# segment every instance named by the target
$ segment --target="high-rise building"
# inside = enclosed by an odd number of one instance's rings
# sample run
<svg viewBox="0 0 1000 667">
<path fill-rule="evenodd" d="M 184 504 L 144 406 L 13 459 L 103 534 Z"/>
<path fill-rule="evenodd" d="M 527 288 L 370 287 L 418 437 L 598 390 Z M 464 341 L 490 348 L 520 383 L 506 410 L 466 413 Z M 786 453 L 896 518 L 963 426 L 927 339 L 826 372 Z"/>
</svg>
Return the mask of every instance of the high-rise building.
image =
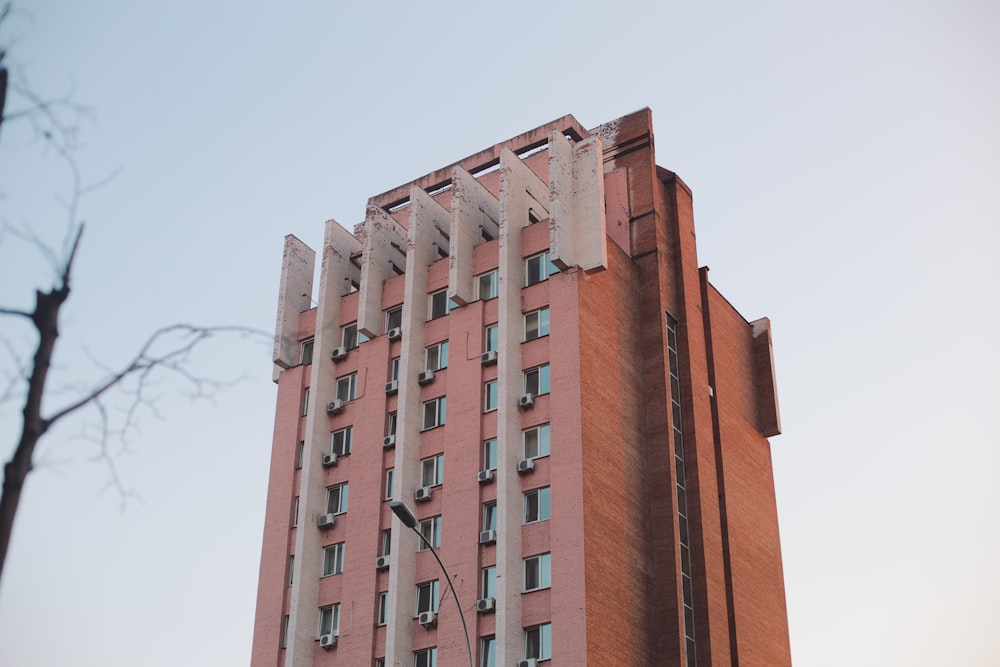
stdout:
<svg viewBox="0 0 1000 667">
<path fill-rule="evenodd" d="M 369 200 L 365 219 L 351 231 L 327 221 L 318 290 L 313 289 L 315 253 L 292 235 L 285 239 L 274 353 L 277 404 L 253 645 L 252 665 L 450 667 L 472 662 L 478 667 L 613 665 L 778 667 L 791 664 L 769 441 L 780 430 L 768 319 L 747 322 L 714 288 L 696 258 L 691 192 L 677 176 L 655 164 L 651 114 L 648 108 L 589 130 L 567 115 Z M 417 521 L 411 531 L 389 510 L 391 499 L 405 502 Z M 433 543 L 455 589 L 451 587 L 426 543 Z"/>
</svg>

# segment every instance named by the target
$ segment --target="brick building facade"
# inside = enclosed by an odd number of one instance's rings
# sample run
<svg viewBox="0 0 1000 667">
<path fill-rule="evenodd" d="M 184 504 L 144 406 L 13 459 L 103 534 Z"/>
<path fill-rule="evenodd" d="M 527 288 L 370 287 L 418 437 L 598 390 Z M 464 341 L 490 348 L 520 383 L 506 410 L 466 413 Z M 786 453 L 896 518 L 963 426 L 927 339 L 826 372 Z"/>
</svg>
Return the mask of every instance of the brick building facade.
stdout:
<svg viewBox="0 0 1000 667">
<path fill-rule="evenodd" d="M 768 319 L 747 322 L 714 288 L 697 263 L 690 189 L 655 162 L 651 116 L 648 108 L 588 131 L 568 115 L 368 201 L 366 219 L 351 233 L 333 221 L 327 222 L 318 290 L 312 289 L 316 254 L 293 236 L 286 237 L 274 351 L 278 394 L 253 646 L 253 667 L 322 665 L 427 667 L 468 664 L 467 637 L 446 580 L 421 538 L 393 516 L 389 500 L 405 501 L 448 570 L 465 617 L 475 665 L 731 665 L 777 667 L 791 663 L 768 437 L 780 432 Z"/>
</svg>

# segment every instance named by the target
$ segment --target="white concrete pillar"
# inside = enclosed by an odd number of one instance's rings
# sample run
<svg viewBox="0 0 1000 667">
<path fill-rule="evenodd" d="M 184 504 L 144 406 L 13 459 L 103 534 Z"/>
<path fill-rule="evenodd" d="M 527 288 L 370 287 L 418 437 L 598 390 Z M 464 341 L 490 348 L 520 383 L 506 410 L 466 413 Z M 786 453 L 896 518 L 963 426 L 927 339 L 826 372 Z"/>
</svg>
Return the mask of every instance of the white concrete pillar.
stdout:
<svg viewBox="0 0 1000 667">
<path fill-rule="evenodd" d="M 473 248 L 483 240 L 483 230 L 491 238 L 497 238 L 499 231 L 499 201 L 467 171 L 457 164 L 453 169 L 452 182 L 451 219 L 450 232 L 451 242 L 449 260 L 449 298 L 463 306 L 476 299 L 473 269 Z"/>
<path fill-rule="evenodd" d="M 293 235 L 287 235 L 285 239 L 278 301 L 273 354 L 273 363 L 283 370 L 299 364 L 298 323 L 300 313 L 310 309 L 315 262 L 315 252 L 300 240 Z M 275 381 L 279 369 L 275 369 Z"/>
<path fill-rule="evenodd" d="M 360 284 L 357 326 L 359 331 L 372 338 L 383 333 L 382 296 L 384 282 L 395 275 L 394 266 L 404 270 L 407 239 L 407 231 L 379 207 L 369 204 L 363 226 L 362 270 Z"/>
<path fill-rule="evenodd" d="M 573 145 L 557 129 L 549 133 L 550 229 L 550 249 L 552 262 L 563 271 L 576 265 L 588 272 L 607 269 L 606 229 L 602 145 L 600 137 L 596 135 Z"/>
</svg>

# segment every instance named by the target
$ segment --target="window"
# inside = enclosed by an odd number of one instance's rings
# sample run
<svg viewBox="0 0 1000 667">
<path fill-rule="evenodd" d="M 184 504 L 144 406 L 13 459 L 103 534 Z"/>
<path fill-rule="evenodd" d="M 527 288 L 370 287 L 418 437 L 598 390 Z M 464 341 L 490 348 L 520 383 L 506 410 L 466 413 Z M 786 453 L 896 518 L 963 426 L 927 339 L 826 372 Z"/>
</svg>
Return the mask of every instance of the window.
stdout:
<svg viewBox="0 0 1000 667">
<path fill-rule="evenodd" d="M 534 658 L 540 660 L 546 660 L 551 658 L 551 648 L 552 644 L 551 631 L 551 624 L 546 624 L 525 629 L 525 658 Z"/>
<path fill-rule="evenodd" d="M 436 647 L 429 648 L 414 652 L 414 667 L 437 667 L 437 651 Z"/>
<path fill-rule="evenodd" d="M 356 322 L 346 325 L 342 330 L 342 346 L 348 350 L 356 348 L 359 344 L 369 341 L 368 337 L 363 333 L 358 331 Z"/>
<path fill-rule="evenodd" d="M 332 437 L 331 452 L 339 457 L 344 456 L 351 453 L 352 433 L 353 427 L 350 426 L 333 432 Z"/>
<path fill-rule="evenodd" d="M 386 311 L 385 324 L 385 331 L 387 332 L 392 329 L 397 328 L 401 328 L 402 318 L 402 307 L 400 306 Z"/>
<path fill-rule="evenodd" d="M 390 365 L 390 374 L 389 381 L 398 381 L 399 377 L 400 361 L 400 357 L 396 357 L 391 360 Z"/>
<path fill-rule="evenodd" d="M 298 520 L 300 500 L 299 496 L 295 496 L 293 503 L 292 513 L 291 520 L 291 526 L 295 528 L 298 524 Z"/>
<path fill-rule="evenodd" d="M 384 656 L 383 658 L 377 658 L 375 661 L 375 667 L 386 667 L 386 664 Z"/>
<path fill-rule="evenodd" d="M 384 499 L 388 501 L 393 499 L 394 470 L 394 468 L 390 468 L 386 470 L 385 477 L 385 484 Z"/>
<path fill-rule="evenodd" d="M 443 341 L 426 348 L 426 370 L 435 371 L 447 368 L 448 364 L 448 341 Z"/>
<path fill-rule="evenodd" d="M 381 534 L 380 547 L 380 556 L 388 556 L 391 552 L 391 529 L 384 529 Z"/>
<path fill-rule="evenodd" d="M 376 625 L 381 626 L 386 625 L 388 614 L 388 592 L 384 591 L 379 593 L 377 612 Z"/>
<path fill-rule="evenodd" d="M 524 372 L 524 393 L 536 396 L 548 394 L 550 390 L 550 373 L 548 364 L 543 365 Z"/>
<path fill-rule="evenodd" d="M 498 385 L 497 380 L 493 380 L 485 383 L 484 412 L 489 412 L 497 409 L 498 405 Z"/>
<path fill-rule="evenodd" d="M 446 288 L 433 293 L 429 297 L 428 320 L 436 319 L 447 315 L 453 303 L 448 298 Z"/>
<path fill-rule="evenodd" d="M 550 253 L 547 251 L 538 255 L 528 258 L 525 263 L 525 286 L 530 286 L 546 280 L 551 275 L 558 272 L 558 268 L 550 261 Z"/>
<path fill-rule="evenodd" d="M 494 635 L 481 638 L 479 667 L 496 667 L 496 640 Z"/>
<path fill-rule="evenodd" d="M 485 345 L 484 346 L 486 351 L 497 350 L 499 345 L 498 340 L 499 331 L 498 324 L 493 324 L 485 327 L 484 341 Z"/>
<path fill-rule="evenodd" d="M 535 458 L 549 455 L 550 447 L 550 424 L 545 424 L 523 431 L 524 451 L 525 458 Z"/>
<path fill-rule="evenodd" d="M 551 587 L 551 555 L 547 553 L 524 559 L 524 580 L 525 584 L 524 589 L 526 592 Z"/>
<path fill-rule="evenodd" d="M 483 441 L 483 470 L 496 470 L 498 453 L 497 442 L 496 437 Z"/>
<path fill-rule="evenodd" d="M 423 420 L 423 430 L 434 428 L 445 424 L 446 410 L 446 397 L 439 397 L 423 404 L 424 411 Z"/>
<path fill-rule="evenodd" d="M 340 514 L 347 511 L 348 501 L 348 484 L 345 483 L 327 488 L 327 513 Z"/>
<path fill-rule="evenodd" d="M 319 636 L 330 634 L 339 635 L 339 627 L 340 605 L 335 603 L 334 605 L 323 607 L 319 609 Z"/>
<path fill-rule="evenodd" d="M 337 381 L 336 398 L 345 402 L 352 401 L 356 398 L 357 378 L 357 372 L 352 374 L 338 378 Z"/>
<path fill-rule="evenodd" d="M 541 488 L 529 491 L 524 494 L 524 523 L 527 524 L 550 519 L 550 487 L 543 487 Z"/>
<path fill-rule="evenodd" d="M 419 614 L 423 612 L 438 612 L 439 583 L 437 579 L 432 581 L 426 582 L 417 585 L 417 606 L 416 613 Z"/>
<path fill-rule="evenodd" d="M 435 486 L 443 483 L 443 469 L 444 455 L 440 454 L 423 460 L 421 464 L 422 468 L 421 481 L 421 486 Z"/>
<path fill-rule="evenodd" d="M 496 501 L 483 503 L 482 510 L 482 518 L 483 518 L 481 530 L 485 531 L 490 530 L 496 530 L 497 524 L 497 506 Z"/>
<path fill-rule="evenodd" d="M 288 562 L 288 572 L 287 585 L 292 586 L 294 582 L 294 555 L 290 555 Z"/>
<path fill-rule="evenodd" d="M 434 548 L 439 548 L 441 543 L 441 516 L 437 516 L 421 521 L 419 525 L 420 532 L 424 539 L 420 541 L 418 551 L 423 551 L 428 549 L 427 545 L 428 541 Z"/>
<path fill-rule="evenodd" d="M 301 469 L 303 464 L 304 449 L 305 441 L 298 441 L 296 450 L 295 469 Z"/>
<path fill-rule="evenodd" d="M 524 340 L 529 341 L 541 337 L 549 335 L 549 328 L 550 324 L 549 315 L 549 307 L 545 307 L 536 311 L 529 313 L 524 316 Z"/>
<path fill-rule="evenodd" d="M 327 576 L 341 574 L 343 570 L 345 543 L 339 543 L 324 548 L 323 571 L 323 576 Z"/>
<path fill-rule="evenodd" d="M 496 598 L 496 565 L 482 568 L 481 573 L 481 598 Z"/>
<path fill-rule="evenodd" d="M 312 363 L 314 344 L 314 339 L 311 338 L 302 342 L 300 349 L 300 364 L 307 365 Z"/>
<path fill-rule="evenodd" d="M 306 417 L 308 414 L 308 410 L 310 395 L 310 388 L 306 387 L 303 392 L 301 415 Z"/>
<path fill-rule="evenodd" d="M 395 435 L 397 426 L 397 411 L 393 411 L 387 414 L 387 420 L 386 435 Z"/>
<path fill-rule="evenodd" d="M 477 277 L 477 298 L 481 300 L 488 300 L 497 297 L 498 293 L 498 271 L 494 270 Z"/>
<path fill-rule="evenodd" d="M 290 615 L 285 615 L 284 617 L 282 635 L 282 648 L 287 648 L 288 644 L 288 633 L 289 629 Z"/>
</svg>

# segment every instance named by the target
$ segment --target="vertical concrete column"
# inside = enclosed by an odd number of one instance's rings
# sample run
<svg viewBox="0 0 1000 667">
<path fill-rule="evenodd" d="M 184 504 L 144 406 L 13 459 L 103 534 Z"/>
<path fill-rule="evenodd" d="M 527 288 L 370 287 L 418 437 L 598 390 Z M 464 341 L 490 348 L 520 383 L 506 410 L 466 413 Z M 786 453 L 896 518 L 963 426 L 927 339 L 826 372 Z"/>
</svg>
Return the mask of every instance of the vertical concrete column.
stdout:
<svg viewBox="0 0 1000 667">
<path fill-rule="evenodd" d="M 362 268 L 359 293 L 357 329 L 371 338 L 381 334 L 383 326 L 381 303 L 384 282 L 394 276 L 393 265 L 403 268 L 405 264 L 405 251 L 407 240 L 406 230 L 383 210 L 377 206 L 369 204 L 363 226 Z"/>
<path fill-rule="evenodd" d="M 497 524 L 499 536 L 497 543 L 497 585 L 498 605 L 496 628 L 498 665 L 510 665 L 523 656 L 523 628 L 521 622 L 521 596 L 523 585 L 521 537 L 522 497 L 516 466 L 522 454 L 521 417 L 518 403 L 523 387 L 521 360 L 521 292 L 524 282 L 524 264 L 521 247 L 521 229 L 528 225 L 528 208 L 535 200 L 546 201 L 548 187 L 512 152 L 506 148 L 501 152 L 499 231 L 499 345 L 498 372 L 499 403 L 498 412 Z"/>
<path fill-rule="evenodd" d="M 293 235 L 287 235 L 285 239 L 276 319 L 273 358 L 273 363 L 284 370 L 298 364 L 299 349 L 297 338 L 299 314 L 310 308 L 315 261 L 315 252 Z"/>
<path fill-rule="evenodd" d="M 498 237 L 499 204 L 495 197 L 466 170 L 456 165 L 453 170 L 452 180 L 453 188 L 451 207 L 449 270 L 449 297 L 461 305 L 466 305 L 476 298 L 473 276 L 473 249 L 481 239 L 484 229 L 491 238 Z"/>
<path fill-rule="evenodd" d="M 420 189 L 414 186 L 411 191 L 402 316 L 402 334 L 397 414 L 397 441 L 394 457 L 395 479 L 393 496 L 404 501 L 415 511 L 412 500 L 420 478 L 420 436 L 423 414 L 417 375 L 423 370 L 425 337 L 424 328 L 428 313 L 427 279 L 429 266 L 440 257 L 434 244 L 442 241 L 438 227 L 448 224 L 449 213 Z M 412 619 L 416 604 L 415 575 L 418 537 L 394 518 L 393 525 L 389 581 L 389 612 L 386 637 L 386 665 L 408 665 L 412 663 Z"/>
<path fill-rule="evenodd" d="M 607 269 L 606 229 L 602 143 L 600 137 L 595 135 L 573 146 L 559 130 L 552 130 L 549 135 L 550 225 L 550 247 L 552 262 L 563 271 L 575 265 L 589 272 Z"/>
<path fill-rule="evenodd" d="M 321 534 L 317 526 L 318 516 L 325 512 L 326 494 L 320 452 L 329 445 L 329 434 L 325 404 L 335 397 L 336 375 L 330 352 L 340 343 L 339 316 L 341 297 L 348 292 L 350 282 L 357 277 L 357 268 L 351 264 L 351 255 L 361 249 L 361 243 L 334 220 L 326 222 L 311 380 L 300 491 L 299 520 L 295 535 L 295 555 L 293 578 L 297 583 L 292 592 L 285 667 L 300 667 L 312 664 L 318 623 L 318 593 L 321 568 Z"/>
</svg>

